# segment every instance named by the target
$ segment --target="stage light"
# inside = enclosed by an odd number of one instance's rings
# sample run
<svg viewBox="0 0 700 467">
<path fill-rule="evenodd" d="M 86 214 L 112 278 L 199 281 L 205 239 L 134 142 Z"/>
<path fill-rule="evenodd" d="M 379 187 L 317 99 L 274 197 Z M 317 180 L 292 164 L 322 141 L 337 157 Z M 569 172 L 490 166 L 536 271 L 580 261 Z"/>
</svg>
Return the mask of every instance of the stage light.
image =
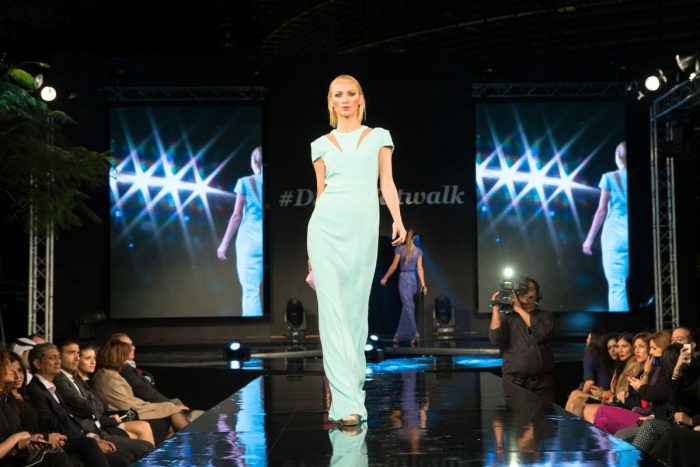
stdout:
<svg viewBox="0 0 700 467">
<path fill-rule="evenodd" d="M 503 272 L 503 276 L 505 279 L 509 279 L 512 277 L 513 277 L 514 272 L 513 268 L 509 267 L 506 267 Z"/>
<path fill-rule="evenodd" d="M 249 360 L 251 356 L 250 348 L 238 339 L 233 339 L 224 349 L 224 360 L 231 362 L 235 361 L 238 362 L 238 367 L 241 367 L 240 362 L 243 362 Z"/>
<path fill-rule="evenodd" d="M 377 335 L 373 334 L 368 337 L 365 347 L 365 357 L 367 361 L 374 362 L 380 362 L 384 360 L 384 349 L 382 344 Z"/>
<path fill-rule="evenodd" d="M 455 328 L 453 306 L 449 297 L 442 295 L 435 298 L 433 315 L 435 327 L 435 333 L 438 341 L 443 340 L 454 339 Z"/>
<path fill-rule="evenodd" d="M 41 74 L 37 74 L 34 78 L 34 83 L 35 89 L 40 89 L 43 83 L 43 74 L 39 73 Z"/>
<path fill-rule="evenodd" d="M 50 86 L 46 86 L 41 89 L 40 93 L 41 97 L 44 101 L 50 102 L 56 99 L 57 95 L 56 89 Z"/>
<path fill-rule="evenodd" d="M 677 54 L 675 58 L 677 65 L 681 72 L 685 72 L 689 70 L 696 74 L 700 71 L 700 61 L 697 54 L 693 54 L 684 56 Z"/>
<path fill-rule="evenodd" d="M 285 322 L 288 330 L 287 335 L 293 338 L 304 338 L 304 332 L 307 328 L 307 321 L 306 316 L 307 314 L 302 302 L 297 299 L 290 299 L 287 303 L 285 315 Z"/>
<path fill-rule="evenodd" d="M 649 75 L 645 80 L 644 84 L 646 89 L 650 91 L 656 91 L 660 88 L 662 84 L 664 84 L 668 81 L 662 70 L 657 69 L 655 73 Z"/>
</svg>

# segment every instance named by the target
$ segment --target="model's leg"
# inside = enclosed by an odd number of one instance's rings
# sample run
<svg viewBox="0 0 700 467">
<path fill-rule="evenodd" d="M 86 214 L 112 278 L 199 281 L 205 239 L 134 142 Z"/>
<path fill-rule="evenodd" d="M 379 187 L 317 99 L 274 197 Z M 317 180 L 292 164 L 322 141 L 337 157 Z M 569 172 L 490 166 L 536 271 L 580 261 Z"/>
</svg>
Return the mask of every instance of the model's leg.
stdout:
<svg viewBox="0 0 700 467">
<path fill-rule="evenodd" d="M 262 281 L 263 266 L 262 243 L 262 232 L 248 226 L 241 226 L 236 239 L 236 257 L 237 271 L 242 291 L 242 316 L 262 316 L 262 310 L 260 296 L 260 288 Z M 253 227 L 257 226 L 259 224 L 254 224 Z"/>
</svg>

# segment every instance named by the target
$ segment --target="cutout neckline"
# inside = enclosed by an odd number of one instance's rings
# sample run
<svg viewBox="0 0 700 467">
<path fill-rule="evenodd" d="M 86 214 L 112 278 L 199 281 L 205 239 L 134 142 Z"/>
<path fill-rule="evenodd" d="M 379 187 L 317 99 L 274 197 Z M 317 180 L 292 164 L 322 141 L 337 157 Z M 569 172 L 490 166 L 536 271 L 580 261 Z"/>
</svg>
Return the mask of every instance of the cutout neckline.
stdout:
<svg viewBox="0 0 700 467">
<path fill-rule="evenodd" d="M 355 151 L 357 151 L 368 134 L 369 134 L 375 129 L 362 125 L 361 127 L 355 130 L 348 132 L 337 132 L 335 129 L 330 133 L 326 135 L 330 142 L 339 150 L 342 155 L 343 152 L 342 147 L 335 136 L 334 132 L 340 134 L 350 134 L 362 129 L 364 129 L 358 141 Z"/>
</svg>

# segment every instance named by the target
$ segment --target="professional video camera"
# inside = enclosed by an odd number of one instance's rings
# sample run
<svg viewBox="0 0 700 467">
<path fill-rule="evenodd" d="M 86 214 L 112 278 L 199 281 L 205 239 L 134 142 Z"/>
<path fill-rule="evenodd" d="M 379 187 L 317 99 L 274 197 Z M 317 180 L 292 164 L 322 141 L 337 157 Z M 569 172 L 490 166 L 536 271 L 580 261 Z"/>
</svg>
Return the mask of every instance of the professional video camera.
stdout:
<svg viewBox="0 0 700 467">
<path fill-rule="evenodd" d="M 499 290 L 495 300 L 492 305 L 499 305 L 500 311 L 506 314 L 513 313 L 513 306 L 515 298 L 515 295 L 522 295 L 528 293 L 528 282 L 525 277 L 521 277 L 520 280 L 513 280 L 509 278 L 505 279 L 498 284 Z"/>
</svg>

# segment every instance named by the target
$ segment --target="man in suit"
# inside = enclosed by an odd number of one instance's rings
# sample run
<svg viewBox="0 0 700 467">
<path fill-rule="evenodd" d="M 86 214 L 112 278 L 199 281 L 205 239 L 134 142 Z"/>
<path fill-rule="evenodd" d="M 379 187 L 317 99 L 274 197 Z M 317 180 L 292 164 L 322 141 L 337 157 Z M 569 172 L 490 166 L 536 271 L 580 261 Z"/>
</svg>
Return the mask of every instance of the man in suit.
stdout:
<svg viewBox="0 0 700 467">
<path fill-rule="evenodd" d="M 102 438 L 115 444 L 118 451 L 126 451 L 138 459 L 154 449 L 154 445 L 149 442 L 130 438 L 126 432 L 121 421 L 117 415 L 110 416 L 104 413 L 106 406 L 92 391 L 90 387 L 77 375 L 80 359 L 78 342 L 74 340 L 67 340 L 60 345 L 61 369 L 53 381 L 67 409 L 86 431 L 96 433 Z M 146 425 L 146 422 L 139 422 Z"/>
<path fill-rule="evenodd" d="M 29 353 L 29 359 L 34 377 L 27 387 L 26 391 L 38 411 L 38 423 L 41 431 L 63 433 L 67 438 L 64 449 L 69 452 L 73 450 L 79 451 L 83 462 L 86 466 L 115 467 L 126 467 L 135 461 L 134 455 L 118 450 L 112 442 L 103 439 L 96 433 L 86 431 L 67 409 L 53 382 L 55 378 L 61 371 L 61 359 L 59 351 L 55 345 L 48 343 L 43 343 L 35 346 Z M 99 451 L 93 448 L 93 443 L 97 444 Z"/>
<path fill-rule="evenodd" d="M 200 410 L 192 410 L 179 399 L 175 398 L 171 399 L 159 392 L 155 386 L 152 375 L 137 368 L 135 361 L 135 346 L 131 338 L 126 333 L 114 333 L 109 340 L 116 340 L 128 344 L 131 348 L 129 359 L 120 372 L 121 376 L 128 382 L 132 389 L 135 396 L 148 402 L 173 402 L 187 417 L 188 421 L 193 421 L 204 412 Z"/>
</svg>

